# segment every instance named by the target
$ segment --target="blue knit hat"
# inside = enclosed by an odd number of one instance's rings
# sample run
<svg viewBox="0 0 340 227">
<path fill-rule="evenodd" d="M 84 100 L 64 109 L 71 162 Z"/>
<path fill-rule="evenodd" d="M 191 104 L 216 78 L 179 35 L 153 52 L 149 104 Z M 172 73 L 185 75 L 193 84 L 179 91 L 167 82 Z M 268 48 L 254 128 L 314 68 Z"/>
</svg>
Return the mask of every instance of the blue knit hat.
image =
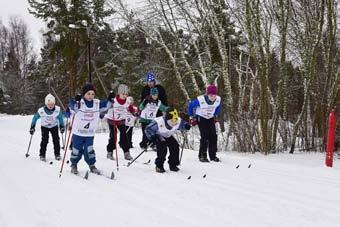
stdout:
<svg viewBox="0 0 340 227">
<path fill-rule="evenodd" d="M 155 77 L 153 73 L 147 73 L 146 76 L 146 82 L 150 82 L 155 81 Z"/>
</svg>

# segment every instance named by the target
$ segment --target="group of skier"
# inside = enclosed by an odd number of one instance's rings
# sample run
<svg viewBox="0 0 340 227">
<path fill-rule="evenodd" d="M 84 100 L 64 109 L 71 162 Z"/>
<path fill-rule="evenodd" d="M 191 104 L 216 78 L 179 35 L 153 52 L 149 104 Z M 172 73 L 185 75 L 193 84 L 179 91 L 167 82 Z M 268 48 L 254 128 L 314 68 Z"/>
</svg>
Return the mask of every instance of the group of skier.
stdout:
<svg viewBox="0 0 340 227">
<path fill-rule="evenodd" d="M 173 136 L 176 132 L 190 130 L 191 126 L 198 125 L 201 137 L 198 157 L 200 162 L 209 162 L 207 154 L 208 152 L 210 161 L 219 162 L 219 158 L 216 156 L 217 148 L 217 137 L 215 125 L 221 110 L 221 99 L 217 94 L 217 88 L 214 84 L 207 86 L 206 93 L 192 100 L 188 105 L 188 114 L 191 118 L 188 122 L 180 118 L 179 113 L 174 107 L 168 106 L 166 93 L 164 88 L 156 83 L 155 76 L 150 72 L 146 76 L 146 84 L 141 93 L 140 105 L 135 107 L 133 98 L 129 94 L 129 87 L 124 84 L 119 84 L 116 95 L 112 90 L 104 101 L 95 98 L 96 89 L 93 84 L 87 83 L 83 86 L 81 94 L 76 95 L 65 112 L 65 116 L 71 119 L 69 128 L 71 133 L 72 151 L 70 159 L 71 163 L 71 173 L 78 174 L 77 164 L 84 154 L 85 161 L 89 166 L 91 172 L 101 174 L 95 165 L 96 157 L 93 145 L 95 132 L 100 118 L 106 118 L 110 132 L 107 147 L 107 159 L 115 160 L 114 152 L 118 143 L 124 153 L 124 158 L 131 161 L 133 158 L 130 153 L 132 146 L 132 140 L 133 128 L 137 120 L 141 123 L 143 135 L 142 140 L 139 145 L 144 151 L 150 146 L 158 152 L 155 160 L 156 172 L 163 173 L 167 152 L 169 150 L 168 162 L 170 171 L 179 171 L 178 165 L 180 164 L 179 156 L 180 150 L 178 142 Z M 46 162 L 46 149 L 50 131 L 53 139 L 55 159 L 60 161 L 60 145 L 58 131 L 58 125 L 62 134 L 66 131 L 61 108 L 55 105 L 55 97 L 49 93 L 45 99 L 45 106 L 40 108 L 34 116 L 31 123 L 30 134 L 34 134 L 37 120 L 41 118 L 41 130 L 42 138 L 40 146 L 40 159 Z M 120 135 L 118 140 L 118 130 Z"/>
</svg>

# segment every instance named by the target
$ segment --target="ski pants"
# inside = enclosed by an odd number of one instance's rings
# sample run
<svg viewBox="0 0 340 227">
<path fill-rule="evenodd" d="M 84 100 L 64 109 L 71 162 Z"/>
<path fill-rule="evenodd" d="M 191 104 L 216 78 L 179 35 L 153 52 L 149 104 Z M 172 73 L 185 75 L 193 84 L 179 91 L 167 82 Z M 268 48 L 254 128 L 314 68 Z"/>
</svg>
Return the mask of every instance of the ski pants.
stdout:
<svg viewBox="0 0 340 227">
<path fill-rule="evenodd" d="M 95 152 L 93 147 L 94 137 L 87 137 L 75 135 L 73 135 L 72 138 L 73 147 L 72 150 L 71 157 L 70 159 L 72 164 L 77 164 L 82 157 L 83 154 L 84 156 L 85 161 L 90 167 L 90 165 L 94 165 L 96 161 Z"/>
<path fill-rule="evenodd" d="M 126 132 L 129 144 L 129 148 L 130 148 L 134 147 L 132 145 L 132 143 L 133 128 L 135 128 L 133 126 L 129 127 L 128 126 L 126 127 L 127 133 Z"/>
<path fill-rule="evenodd" d="M 115 131 L 119 130 L 120 133 L 119 144 L 122 149 L 124 153 L 129 152 L 130 145 L 128 137 L 126 131 L 128 127 L 127 128 L 124 124 L 120 125 L 117 126 L 109 124 L 109 131 L 110 129 L 109 139 L 107 147 L 107 152 L 113 152 L 114 149 L 116 149 L 116 144 L 117 136 Z M 115 128 L 116 127 L 116 130 Z"/>
<path fill-rule="evenodd" d="M 210 161 L 216 157 L 217 147 L 217 137 L 215 123 L 213 118 L 209 119 L 206 119 L 202 117 L 200 117 L 198 123 L 201 138 L 200 139 L 199 157 L 202 157 L 207 158 L 207 151 L 208 149 Z"/>
<path fill-rule="evenodd" d="M 165 140 L 163 141 L 159 140 L 158 139 L 156 144 L 157 148 L 157 157 L 155 161 L 156 166 L 163 166 L 164 163 L 166 159 L 167 149 L 168 148 L 169 148 L 169 152 L 170 154 L 168 158 L 168 162 L 169 166 L 175 166 L 179 165 L 179 145 L 176 139 L 172 136 L 168 138 L 164 138 Z"/>
<path fill-rule="evenodd" d="M 60 156 L 60 141 L 58 131 L 58 126 L 56 126 L 51 128 L 43 127 L 42 125 L 41 129 L 41 133 L 42 139 L 40 145 L 40 157 L 45 157 L 46 155 L 46 150 L 49 139 L 49 133 L 51 133 L 53 141 L 54 147 L 54 152 L 55 156 Z"/>
<path fill-rule="evenodd" d="M 148 144 L 149 142 L 150 144 L 150 142 L 145 133 L 145 129 L 149 123 L 143 122 L 141 124 L 142 128 L 142 131 L 143 135 L 142 140 L 140 144 L 140 145 L 142 148 L 146 148 Z"/>
</svg>

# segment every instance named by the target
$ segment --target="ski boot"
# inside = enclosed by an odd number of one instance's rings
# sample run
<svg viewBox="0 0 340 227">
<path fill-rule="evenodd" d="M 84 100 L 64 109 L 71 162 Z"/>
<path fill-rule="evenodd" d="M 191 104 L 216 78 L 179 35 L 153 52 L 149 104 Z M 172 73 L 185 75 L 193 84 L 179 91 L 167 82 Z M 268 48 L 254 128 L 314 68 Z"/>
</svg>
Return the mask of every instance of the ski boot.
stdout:
<svg viewBox="0 0 340 227">
<path fill-rule="evenodd" d="M 72 164 L 71 167 L 71 173 L 76 174 L 78 174 L 79 173 L 77 167 L 77 165 L 76 164 Z"/>
<path fill-rule="evenodd" d="M 170 171 L 178 172 L 180 169 L 176 166 L 169 166 Z"/>
<path fill-rule="evenodd" d="M 46 162 L 46 158 L 42 156 L 40 156 L 40 160 L 44 162 Z"/>
<path fill-rule="evenodd" d="M 91 165 L 90 168 L 91 173 L 95 173 L 95 174 L 99 175 L 102 173 L 94 166 L 96 165 Z"/>
<path fill-rule="evenodd" d="M 114 152 L 108 152 L 107 155 L 107 159 L 114 160 L 113 153 Z"/>
<path fill-rule="evenodd" d="M 129 160 L 129 161 L 133 159 L 133 158 L 130 154 L 129 152 L 125 152 L 124 155 L 125 160 Z"/>
<path fill-rule="evenodd" d="M 162 173 L 166 172 L 163 166 L 156 166 L 155 170 L 157 171 L 155 172 Z"/>
</svg>

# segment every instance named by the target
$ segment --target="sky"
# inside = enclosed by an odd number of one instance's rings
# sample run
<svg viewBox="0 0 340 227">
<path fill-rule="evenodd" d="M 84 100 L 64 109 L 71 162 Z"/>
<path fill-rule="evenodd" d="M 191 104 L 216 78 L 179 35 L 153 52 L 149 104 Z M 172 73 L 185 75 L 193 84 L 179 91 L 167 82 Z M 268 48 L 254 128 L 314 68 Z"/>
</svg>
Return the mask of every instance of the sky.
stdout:
<svg viewBox="0 0 340 227">
<path fill-rule="evenodd" d="M 0 0 L 0 19 L 2 20 L 3 24 L 7 26 L 8 24 L 8 20 L 10 16 L 18 16 L 23 19 L 28 26 L 28 27 L 32 41 L 35 51 L 39 51 L 40 48 L 42 44 L 40 30 L 44 28 L 44 24 L 41 20 L 36 18 L 28 12 L 27 8 L 29 7 L 27 0 Z"/>
<path fill-rule="evenodd" d="M 28 9 L 29 5 L 27 0 L 0 0 L 0 19 L 4 25 L 8 26 L 8 20 L 10 16 L 18 16 L 23 19 L 28 26 L 30 33 L 31 38 L 34 46 L 34 50 L 38 53 L 42 44 L 41 36 L 41 31 L 45 26 L 42 20 L 34 17 L 33 15 L 29 14 Z M 125 0 L 128 5 L 135 7 L 140 4 L 144 0 Z"/>
</svg>

